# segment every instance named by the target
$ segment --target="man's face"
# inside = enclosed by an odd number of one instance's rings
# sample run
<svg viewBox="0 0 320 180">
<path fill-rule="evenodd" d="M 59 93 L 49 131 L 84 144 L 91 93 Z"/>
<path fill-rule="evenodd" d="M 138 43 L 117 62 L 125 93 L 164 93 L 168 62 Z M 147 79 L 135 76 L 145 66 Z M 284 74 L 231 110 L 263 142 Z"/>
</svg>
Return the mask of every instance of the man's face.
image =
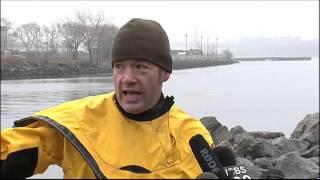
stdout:
<svg viewBox="0 0 320 180">
<path fill-rule="evenodd" d="M 114 62 L 113 67 L 113 75 L 116 94 L 116 97 L 120 105 L 125 111 L 129 113 L 136 114 L 141 113 L 155 106 L 158 101 L 161 94 L 162 83 L 169 79 L 170 73 L 167 72 L 155 65 L 146 61 L 138 60 L 123 60 Z"/>
</svg>

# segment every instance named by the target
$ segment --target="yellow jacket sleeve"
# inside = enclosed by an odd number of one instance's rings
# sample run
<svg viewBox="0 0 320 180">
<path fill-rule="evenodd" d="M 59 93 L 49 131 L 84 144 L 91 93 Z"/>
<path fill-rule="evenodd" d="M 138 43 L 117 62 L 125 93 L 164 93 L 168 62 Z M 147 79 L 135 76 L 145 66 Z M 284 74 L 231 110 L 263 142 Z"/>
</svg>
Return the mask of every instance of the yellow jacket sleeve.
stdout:
<svg viewBox="0 0 320 180">
<path fill-rule="evenodd" d="M 54 164 L 60 165 L 62 160 L 63 145 L 63 137 L 50 127 L 42 122 L 36 121 L 24 127 L 20 127 L 8 128 L 1 131 L 1 177 L 11 177 L 24 178 L 29 177 L 35 174 L 43 173 L 47 169 L 49 165 Z"/>
</svg>

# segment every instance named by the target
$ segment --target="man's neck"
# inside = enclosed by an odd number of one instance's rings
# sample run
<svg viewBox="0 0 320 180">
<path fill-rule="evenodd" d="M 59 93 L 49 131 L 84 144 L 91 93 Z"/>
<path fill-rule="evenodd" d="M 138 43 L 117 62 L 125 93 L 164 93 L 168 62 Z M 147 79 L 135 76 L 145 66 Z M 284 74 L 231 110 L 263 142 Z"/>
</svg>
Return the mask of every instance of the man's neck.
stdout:
<svg viewBox="0 0 320 180">
<path fill-rule="evenodd" d="M 143 112 L 138 114 L 134 114 L 126 112 L 120 105 L 117 100 L 116 96 L 114 96 L 117 106 L 121 113 L 128 118 L 133 120 L 140 121 L 150 121 L 157 118 L 161 116 L 170 110 L 171 107 L 174 103 L 173 99 L 175 98 L 173 96 L 164 98 L 164 96 L 162 92 L 161 95 L 156 105 L 152 108 Z"/>
</svg>

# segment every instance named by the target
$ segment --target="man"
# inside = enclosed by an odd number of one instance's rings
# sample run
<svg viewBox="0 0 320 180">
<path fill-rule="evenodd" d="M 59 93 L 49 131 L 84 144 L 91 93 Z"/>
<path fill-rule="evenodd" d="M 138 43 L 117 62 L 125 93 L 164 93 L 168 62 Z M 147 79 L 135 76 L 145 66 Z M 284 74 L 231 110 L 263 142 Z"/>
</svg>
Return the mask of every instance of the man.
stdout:
<svg viewBox="0 0 320 180">
<path fill-rule="evenodd" d="M 56 164 L 62 167 L 64 174 L 64 178 L 196 178 L 202 171 L 189 145 L 189 141 L 193 136 L 200 134 L 205 138 L 209 145 L 214 145 L 210 135 L 200 121 L 193 118 L 174 105 L 173 97 L 164 97 L 162 90 L 162 84 L 169 79 L 172 69 L 172 62 L 168 37 L 162 26 L 155 21 L 135 18 L 131 20 L 119 29 L 113 44 L 112 55 L 112 61 L 115 92 L 85 98 L 67 102 L 38 112 L 31 116 L 15 122 L 15 127 L 6 129 L 1 132 L 1 177 L 27 177 L 44 172 L 50 164 Z"/>
</svg>

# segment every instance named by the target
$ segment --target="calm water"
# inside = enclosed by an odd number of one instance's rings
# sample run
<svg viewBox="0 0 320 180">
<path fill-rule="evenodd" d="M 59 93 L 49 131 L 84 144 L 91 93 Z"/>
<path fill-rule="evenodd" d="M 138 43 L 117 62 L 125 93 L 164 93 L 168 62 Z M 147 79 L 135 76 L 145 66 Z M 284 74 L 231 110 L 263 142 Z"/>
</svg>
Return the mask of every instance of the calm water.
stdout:
<svg viewBox="0 0 320 180">
<path fill-rule="evenodd" d="M 249 131 L 279 131 L 284 132 L 288 138 L 298 122 L 302 120 L 306 114 L 311 113 L 319 112 L 319 58 L 314 58 L 310 61 L 297 61 L 289 62 L 285 61 L 273 62 L 243 62 L 232 65 L 174 71 L 169 81 L 164 84 L 164 93 L 167 95 L 174 95 L 176 104 L 183 108 L 192 115 L 198 118 L 206 116 L 215 116 L 221 123 L 226 125 L 230 129 L 236 125 L 240 125 L 245 129 Z M 1 81 L 1 129 L 11 127 L 14 120 L 22 118 L 47 107 L 53 106 L 65 101 L 87 96 L 108 92 L 113 90 L 112 78 L 97 77 L 93 78 L 46 79 L 28 80 L 17 80 Z M 45 175 L 34 176 L 34 178 L 38 178 L 62 177 L 62 171 L 55 166 L 51 166 Z"/>
</svg>

